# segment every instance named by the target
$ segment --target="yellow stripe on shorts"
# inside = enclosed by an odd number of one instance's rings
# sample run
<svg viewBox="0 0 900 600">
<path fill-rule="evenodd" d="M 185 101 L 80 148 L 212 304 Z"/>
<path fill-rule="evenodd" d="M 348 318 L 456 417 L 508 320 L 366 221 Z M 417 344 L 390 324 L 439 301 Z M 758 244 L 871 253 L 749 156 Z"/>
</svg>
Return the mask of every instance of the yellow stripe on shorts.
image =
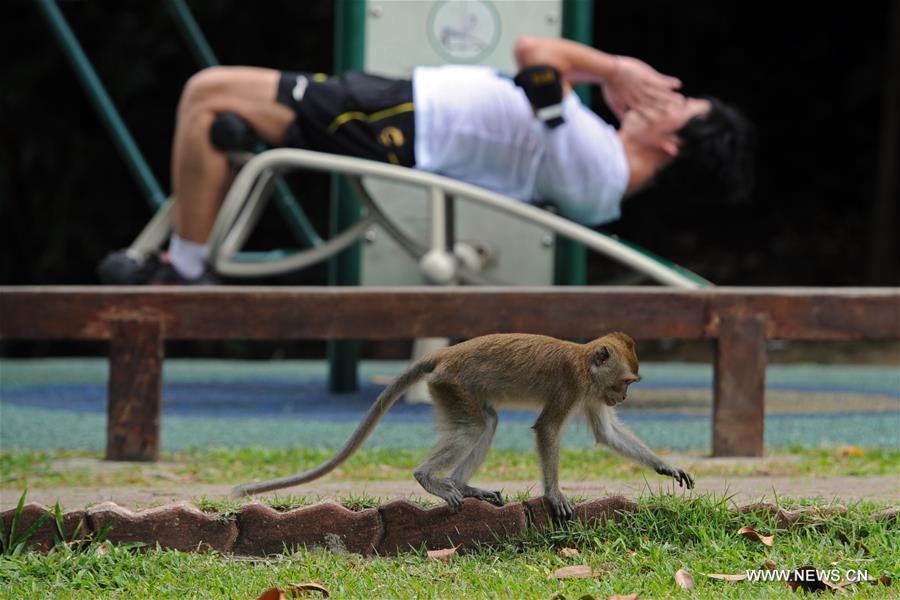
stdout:
<svg viewBox="0 0 900 600">
<path fill-rule="evenodd" d="M 414 102 L 405 102 L 389 108 L 378 111 L 369 115 L 358 111 L 353 111 L 344 113 L 335 118 L 328 128 L 328 133 L 333 134 L 344 124 L 352 120 L 360 120 L 371 123 L 393 116 L 414 110 Z"/>
</svg>

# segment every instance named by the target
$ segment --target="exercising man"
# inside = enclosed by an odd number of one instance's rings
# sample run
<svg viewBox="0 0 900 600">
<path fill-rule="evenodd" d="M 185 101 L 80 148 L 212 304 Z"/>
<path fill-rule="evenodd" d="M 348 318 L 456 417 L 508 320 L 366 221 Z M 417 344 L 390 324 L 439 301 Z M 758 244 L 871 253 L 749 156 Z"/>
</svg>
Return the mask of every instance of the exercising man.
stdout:
<svg viewBox="0 0 900 600">
<path fill-rule="evenodd" d="M 172 157 L 172 183 L 175 200 L 175 223 L 168 254 L 149 278 L 156 284 L 200 284 L 216 282 L 207 264 L 207 239 L 232 177 L 227 156 L 211 142 L 210 129 L 217 114 L 236 113 L 268 144 L 350 155 L 412 167 L 463 180 L 526 202 L 553 200 L 562 216 L 590 226 L 618 219 L 621 201 L 669 171 L 715 183 L 723 194 L 737 193 L 748 184 L 747 123 L 737 111 L 715 99 L 687 97 L 678 92 L 681 82 L 634 58 L 614 55 L 565 39 L 522 37 L 516 41 L 515 57 L 521 73 L 514 80 L 486 67 L 457 65 L 415 68 L 411 81 L 384 78 L 356 71 L 337 78 L 248 67 L 212 67 L 199 72 L 187 82 L 178 105 Z M 583 82 L 600 86 L 606 103 L 621 123 L 618 131 L 583 105 L 570 86 Z"/>
</svg>

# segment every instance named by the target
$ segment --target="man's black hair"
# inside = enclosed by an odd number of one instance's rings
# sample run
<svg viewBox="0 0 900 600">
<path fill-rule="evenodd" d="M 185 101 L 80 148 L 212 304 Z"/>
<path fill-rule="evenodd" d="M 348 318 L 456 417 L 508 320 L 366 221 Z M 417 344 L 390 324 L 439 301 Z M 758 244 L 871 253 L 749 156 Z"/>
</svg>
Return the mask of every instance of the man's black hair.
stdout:
<svg viewBox="0 0 900 600">
<path fill-rule="evenodd" d="M 668 166 L 659 173 L 656 179 L 658 184 L 687 197 L 701 197 L 705 199 L 736 203 L 745 201 L 749 198 L 754 182 L 754 134 L 752 124 L 740 110 L 714 97 L 705 97 L 711 104 L 710 110 L 691 119 L 676 132 L 680 141 L 678 154 Z"/>
</svg>

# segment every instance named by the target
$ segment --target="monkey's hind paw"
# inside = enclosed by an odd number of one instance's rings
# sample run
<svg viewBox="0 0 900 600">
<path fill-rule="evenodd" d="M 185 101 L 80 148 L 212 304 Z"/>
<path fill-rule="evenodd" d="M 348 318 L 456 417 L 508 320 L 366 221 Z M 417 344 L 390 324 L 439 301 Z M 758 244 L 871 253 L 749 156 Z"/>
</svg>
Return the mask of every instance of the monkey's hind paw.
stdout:
<svg viewBox="0 0 900 600">
<path fill-rule="evenodd" d="M 464 500 L 464 495 L 457 487 L 455 483 L 448 478 L 440 479 L 435 479 L 431 477 L 426 473 L 414 473 L 415 478 L 426 491 L 444 500 L 454 512 L 459 512 L 462 508 Z"/>
<path fill-rule="evenodd" d="M 460 512 L 462 509 L 464 501 L 463 495 L 457 490 L 454 490 L 443 496 L 442 498 L 454 512 Z"/>
<path fill-rule="evenodd" d="M 483 499 L 488 502 L 496 506 L 501 507 L 505 505 L 505 502 L 501 491 L 489 491 Z"/>
<path fill-rule="evenodd" d="M 490 503 L 496 506 L 504 506 L 505 502 L 501 491 L 492 491 L 464 485 L 459 488 L 461 490 L 463 497 L 467 498 L 469 497 L 479 499 Z"/>
</svg>

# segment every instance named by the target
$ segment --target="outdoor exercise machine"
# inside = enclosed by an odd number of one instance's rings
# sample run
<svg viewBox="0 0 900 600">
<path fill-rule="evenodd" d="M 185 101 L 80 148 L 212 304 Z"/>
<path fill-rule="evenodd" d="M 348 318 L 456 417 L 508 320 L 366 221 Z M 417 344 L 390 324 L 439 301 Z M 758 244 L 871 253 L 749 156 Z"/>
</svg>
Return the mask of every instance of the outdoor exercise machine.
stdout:
<svg viewBox="0 0 900 600">
<path fill-rule="evenodd" d="M 507 207 L 517 201 L 467 187 L 466 197 L 495 210 L 461 206 L 457 215 L 452 197 L 447 197 L 438 211 L 438 201 L 422 201 L 454 188 L 451 180 L 431 179 L 425 196 L 409 187 L 428 179 L 420 172 L 319 156 L 314 159 L 316 169 L 335 172 L 349 172 L 342 165 L 352 164 L 357 172 L 382 179 L 364 184 L 358 178 L 350 185 L 336 184 L 331 241 L 322 240 L 281 180 L 253 171 L 259 185 L 244 189 L 248 196 L 241 200 L 230 193 L 229 207 L 242 203 L 255 208 L 238 219 L 219 219 L 212 243 L 214 265 L 223 275 L 251 278 L 287 272 L 325 260 L 336 259 L 338 273 L 331 283 L 369 285 L 431 283 L 449 283 L 453 279 L 434 270 L 460 261 L 460 273 L 465 283 L 526 284 L 583 283 L 582 246 L 565 243 L 581 237 L 581 243 L 629 266 L 660 283 L 689 288 L 710 284 L 699 277 L 625 243 L 534 210 Z M 592 3 L 581 0 L 543 0 L 522 4 L 464 0 L 403 3 L 346 0 L 336 3 L 336 71 L 366 67 L 382 73 L 408 76 L 415 65 L 447 61 L 488 63 L 511 71 L 515 66 L 509 49 L 518 34 L 561 35 L 590 43 Z M 166 198 L 54 0 L 38 0 L 42 10 L 156 214 L 128 250 L 136 258 L 158 250 L 169 236 L 171 198 Z M 254 253 L 239 251 L 270 192 L 303 250 Z M 183 0 L 166 0 L 166 5 L 201 67 L 219 63 Z M 449 252 L 437 252 L 434 239 L 429 257 L 423 262 L 420 239 L 441 230 Z M 340 262 L 358 263 L 353 251 L 358 240 L 365 238 L 362 277 L 357 263 L 341 269 Z M 313 166 L 309 154 L 295 153 L 289 161 L 294 167 Z M 287 163 L 280 152 L 277 165 L 267 162 L 269 169 L 281 171 Z M 513 221 L 497 213 L 515 214 Z M 221 224 L 228 222 L 233 231 L 226 231 Z M 559 241 L 547 234 L 565 236 Z"/>
<path fill-rule="evenodd" d="M 626 243 L 559 218 L 548 212 L 459 182 L 400 167 L 297 150 L 279 150 L 246 164 L 239 184 L 232 188 L 211 238 L 211 261 L 218 273 L 240 279 L 285 273 L 329 260 L 329 283 L 336 285 L 494 284 L 519 285 L 584 284 L 585 247 L 631 267 L 636 273 L 666 285 L 688 288 L 710 285 L 702 278 Z M 560 35 L 591 43 L 592 3 L 585 0 L 543 0 L 522 4 L 467 0 L 426 1 L 409 3 L 344 0 L 336 3 L 335 71 L 365 67 L 386 74 L 409 76 L 414 65 L 445 62 L 486 63 L 510 71 L 515 68 L 510 50 L 517 34 Z M 39 0 L 38 4 L 156 214 L 127 250 L 127 256 L 139 263 L 166 243 L 171 227 L 171 198 L 166 198 L 54 0 Z M 289 168 L 307 168 L 348 175 L 350 181 L 332 179 L 331 237 L 326 241 L 317 233 L 279 175 Z M 241 249 L 271 195 L 301 249 L 250 253 Z M 201 67 L 219 63 L 183 0 L 166 0 L 166 6 Z M 344 342 L 329 344 L 331 390 L 348 392 L 357 386 L 358 343 Z M 249 155 L 234 154 L 235 162 L 246 162 Z"/>
</svg>

